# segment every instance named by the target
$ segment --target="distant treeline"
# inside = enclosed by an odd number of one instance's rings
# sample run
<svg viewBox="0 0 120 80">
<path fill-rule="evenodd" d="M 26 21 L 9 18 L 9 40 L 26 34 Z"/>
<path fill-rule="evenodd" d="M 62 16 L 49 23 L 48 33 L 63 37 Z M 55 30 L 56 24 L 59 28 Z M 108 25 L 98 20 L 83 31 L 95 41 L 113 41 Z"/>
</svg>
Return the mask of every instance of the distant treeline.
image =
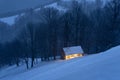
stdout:
<svg viewBox="0 0 120 80">
<path fill-rule="evenodd" d="M 41 61 L 45 61 L 54 60 L 58 59 L 56 57 L 61 55 L 62 49 L 64 47 L 74 46 L 81 45 L 84 50 L 85 53 L 90 54 L 98 53 L 106 50 L 112 47 L 116 46 L 120 44 L 120 0 L 112 0 L 103 4 L 104 3 L 100 0 L 96 0 L 95 2 L 89 3 L 88 2 L 83 0 L 83 2 L 79 3 L 77 1 L 73 1 L 71 5 L 68 10 L 62 11 L 60 11 L 54 8 L 42 8 L 38 11 L 33 11 L 35 10 L 31 9 L 23 15 L 19 15 L 18 19 L 17 17 L 15 23 L 15 24 L 11 26 L 12 30 L 10 29 L 14 36 L 13 40 L 3 43 L 0 44 L 0 66 L 3 66 L 7 64 L 11 65 L 16 63 L 17 67 L 22 60 L 26 63 L 26 67 L 28 68 L 33 67 L 36 62 L 36 58 L 41 58 Z M 5 34 L 5 29 L 3 29 L 3 27 L 9 30 L 7 24 L 0 22 L 0 31 L 0 35 L 3 36 L 2 33 L 3 31 Z"/>
</svg>

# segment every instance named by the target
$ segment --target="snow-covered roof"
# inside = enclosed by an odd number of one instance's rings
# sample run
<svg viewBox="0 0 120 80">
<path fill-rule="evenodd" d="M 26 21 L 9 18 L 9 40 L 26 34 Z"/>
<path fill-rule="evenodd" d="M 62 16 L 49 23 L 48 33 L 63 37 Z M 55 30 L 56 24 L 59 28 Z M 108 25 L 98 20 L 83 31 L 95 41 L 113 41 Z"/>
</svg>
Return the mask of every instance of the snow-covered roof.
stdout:
<svg viewBox="0 0 120 80">
<path fill-rule="evenodd" d="M 84 52 L 82 48 L 80 47 L 82 46 L 72 46 L 74 47 L 69 47 L 63 48 L 64 53 L 67 55 L 79 53 L 83 54 Z"/>
</svg>

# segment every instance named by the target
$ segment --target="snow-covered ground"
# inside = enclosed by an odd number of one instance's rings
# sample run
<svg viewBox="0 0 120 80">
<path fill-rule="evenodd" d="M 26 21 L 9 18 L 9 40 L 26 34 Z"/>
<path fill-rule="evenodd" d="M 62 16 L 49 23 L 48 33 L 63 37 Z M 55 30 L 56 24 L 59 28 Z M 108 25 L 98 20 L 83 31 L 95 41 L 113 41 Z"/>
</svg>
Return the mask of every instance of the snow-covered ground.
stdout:
<svg viewBox="0 0 120 80">
<path fill-rule="evenodd" d="M 105 52 L 97 54 L 74 59 L 65 61 L 59 60 L 61 61 L 47 62 L 44 64 L 42 64 L 35 68 L 30 70 L 25 70 L 24 66 L 22 66 L 18 68 L 14 66 L 7 68 L 1 70 L 0 73 L 0 80 L 120 80 L 120 50 L 120 46 L 115 47 Z"/>
</svg>

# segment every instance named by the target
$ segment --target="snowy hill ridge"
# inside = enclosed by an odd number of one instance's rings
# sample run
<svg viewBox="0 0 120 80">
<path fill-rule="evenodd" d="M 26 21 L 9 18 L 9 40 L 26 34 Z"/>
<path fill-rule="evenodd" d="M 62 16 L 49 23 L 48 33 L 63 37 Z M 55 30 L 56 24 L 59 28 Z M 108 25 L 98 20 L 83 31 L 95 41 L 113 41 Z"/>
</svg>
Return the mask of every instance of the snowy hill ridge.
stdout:
<svg viewBox="0 0 120 80">
<path fill-rule="evenodd" d="M 17 15 L 6 17 L 0 18 L 0 21 L 7 23 L 9 25 L 13 25 L 15 23 L 15 19 L 21 14 L 15 14 Z M 62 6 L 58 5 L 57 2 L 61 1 L 59 0 L 53 0 L 53 3 L 47 4 L 42 7 L 46 8 L 50 7 L 55 8 L 61 11 L 62 9 L 62 11 L 65 10 L 63 11 L 67 10 Z M 33 10 L 38 11 L 42 8 L 40 7 Z M 21 13 L 23 16 L 24 13 L 25 12 Z"/>
<path fill-rule="evenodd" d="M 68 5 L 71 6 L 71 2 L 74 1 L 82 2 L 84 0 L 52 0 L 52 2 L 51 0 L 49 4 L 45 3 L 47 4 L 41 7 L 47 8 L 50 7 L 58 9 L 57 10 L 65 12 L 67 9 L 68 11 Z M 18 15 L 17 13 L 16 15 L 7 17 L 0 18 L 0 21 L 2 21 L 10 25 L 13 25 L 15 23 L 15 19 L 19 16 Z M 36 11 L 38 11 L 42 8 L 40 7 L 36 7 L 38 8 L 32 8 Z M 95 0 L 85 0 L 88 2 L 95 2 Z M 103 2 L 107 1 L 108 0 L 103 0 Z M 23 13 L 25 12 L 21 13 L 21 14 L 25 14 Z M 43 0 L 41 0 L 41 1 L 42 1 Z M 48 1 L 49 1 L 50 0 L 48 0 Z M 28 9 L 29 9 L 29 8 L 28 7 Z M 19 15 L 20 15 L 20 14 L 19 13 Z"/>
<path fill-rule="evenodd" d="M 35 68 L 29 71 L 26 71 L 20 72 L 23 67 L 23 66 L 19 68 L 18 69 L 14 67 L 11 69 L 2 70 L 0 73 L 0 75 L 2 74 L 3 76 L 4 77 L 0 76 L 0 80 L 120 80 L 120 63 L 119 65 L 120 57 L 120 46 L 115 47 L 105 52 L 103 52 L 99 54 L 92 55 L 83 57 L 84 58 L 78 58 L 66 61 L 58 61 L 51 63 L 50 63 L 46 65 Z M 7 75 L 5 75 L 5 70 L 7 73 Z M 13 72 L 12 73 L 12 74 L 9 73 Z M 16 72 L 17 71 L 19 72 Z"/>
</svg>

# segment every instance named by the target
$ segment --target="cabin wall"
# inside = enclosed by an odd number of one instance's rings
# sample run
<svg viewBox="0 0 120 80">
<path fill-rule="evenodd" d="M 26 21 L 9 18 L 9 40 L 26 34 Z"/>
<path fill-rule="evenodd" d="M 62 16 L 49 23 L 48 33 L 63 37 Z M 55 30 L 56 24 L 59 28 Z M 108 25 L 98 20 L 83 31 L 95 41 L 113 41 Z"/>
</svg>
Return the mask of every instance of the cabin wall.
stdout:
<svg viewBox="0 0 120 80">
<path fill-rule="evenodd" d="M 61 50 L 61 59 L 65 60 L 63 59 L 65 59 L 65 54 L 63 50 Z"/>
<path fill-rule="evenodd" d="M 84 56 L 83 55 L 83 54 L 78 53 L 80 54 L 76 54 L 66 55 L 65 58 L 66 60 L 75 58 L 80 57 Z"/>
</svg>

